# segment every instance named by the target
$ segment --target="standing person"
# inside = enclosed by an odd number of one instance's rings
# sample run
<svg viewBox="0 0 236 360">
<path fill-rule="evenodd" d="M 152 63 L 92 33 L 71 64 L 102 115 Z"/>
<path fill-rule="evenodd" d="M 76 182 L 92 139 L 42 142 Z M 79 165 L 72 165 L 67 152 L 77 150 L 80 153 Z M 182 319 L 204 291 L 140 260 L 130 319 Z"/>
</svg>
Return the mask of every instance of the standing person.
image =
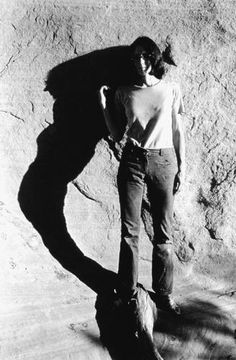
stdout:
<svg viewBox="0 0 236 360">
<path fill-rule="evenodd" d="M 141 217 L 141 210 L 144 188 L 147 184 L 148 196 L 150 201 L 154 232 L 152 262 L 152 287 L 155 293 L 155 302 L 159 308 L 176 314 L 180 314 L 180 309 L 171 296 L 173 285 L 173 264 L 172 219 L 174 195 L 179 190 L 184 178 L 185 160 L 185 144 L 181 121 L 181 115 L 184 111 L 181 92 L 178 85 L 164 80 L 165 69 L 164 62 L 175 65 L 173 61 L 161 52 L 157 45 L 149 37 L 139 37 L 129 47 L 130 60 L 134 69 L 135 77 L 132 84 L 118 87 L 115 93 L 115 116 L 113 117 L 107 106 L 107 96 L 108 86 L 103 86 L 100 90 L 100 100 L 108 130 L 115 141 L 120 141 L 124 135 L 123 119 L 125 118 L 126 129 L 125 133 L 126 141 L 119 168 L 118 177 L 118 185 L 121 213 L 121 242 L 118 275 L 125 289 L 120 295 L 127 301 L 135 298 L 137 288 L 138 274 L 139 236 Z"/>
</svg>

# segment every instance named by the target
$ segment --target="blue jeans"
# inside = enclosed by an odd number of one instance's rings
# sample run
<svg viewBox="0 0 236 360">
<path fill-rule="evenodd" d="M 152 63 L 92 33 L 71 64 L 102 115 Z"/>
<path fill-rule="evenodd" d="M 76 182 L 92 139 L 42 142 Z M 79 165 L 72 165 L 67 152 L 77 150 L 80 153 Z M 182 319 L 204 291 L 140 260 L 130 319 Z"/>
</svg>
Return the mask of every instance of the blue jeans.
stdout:
<svg viewBox="0 0 236 360">
<path fill-rule="evenodd" d="M 127 293 L 131 293 L 135 290 L 138 280 L 139 233 L 140 229 L 142 201 L 145 183 L 147 185 L 148 195 L 150 201 L 154 232 L 152 262 L 152 287 L 155 292 L 160 294 L 167 295 L 172 292 L 173 284 L 173 266 L 172 243 L 172 228 L 173 206 L 174 196 L 173 192 L 175 176 L 177 172 L 177 160 L 174 148 L 162 149 L 145 149 L 129 144 L 124 149 L 118 173 L 118 186 L 121 210 L 121 243 L 118 274 L 120 279 L 127 290 Z"/>
</svg>

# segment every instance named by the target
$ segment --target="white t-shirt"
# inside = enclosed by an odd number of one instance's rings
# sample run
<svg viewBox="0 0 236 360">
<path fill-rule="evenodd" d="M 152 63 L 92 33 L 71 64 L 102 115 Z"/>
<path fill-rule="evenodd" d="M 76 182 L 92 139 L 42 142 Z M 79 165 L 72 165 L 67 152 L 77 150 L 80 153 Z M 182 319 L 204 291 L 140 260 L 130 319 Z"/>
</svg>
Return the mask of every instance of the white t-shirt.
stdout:
<svg viewBox="0 0 236 360">
<path fill-rule="evenodd" d="M 140 87 L 135 85 L 131 86 L 122 86 L 118 88 L 115 94 L 115 103 L 117 112 L 123 112 L 125 115 L 127 123 L 127 129 L 126 134 L 130 141 L 143 148 L 154 149 L 173 147 L 173 136 L 172 127 L 177 115 L 184 113 L 184 108 L 181 91 L 179 85 L 175 83 L 168 83 L 162 80 L 155 85 L 148 87 Z"/>
</svg>

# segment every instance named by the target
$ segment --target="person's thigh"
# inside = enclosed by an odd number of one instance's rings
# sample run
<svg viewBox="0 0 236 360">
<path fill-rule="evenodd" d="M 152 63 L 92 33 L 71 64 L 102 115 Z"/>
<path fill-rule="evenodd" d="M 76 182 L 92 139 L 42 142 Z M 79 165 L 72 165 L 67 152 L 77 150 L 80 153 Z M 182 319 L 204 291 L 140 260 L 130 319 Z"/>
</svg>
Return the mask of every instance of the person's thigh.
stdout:
<svg viewBox="0 0 236 360">
<path fill-rule="evenodd" d="M 139 161 L 134 158 L 126 158 L 121 161 L 118 173 L 118 179 L 117 177 L 120 205 L 121 211 L 121 215 L 122 225 L 127 224 L 125 225 L 131 229 L 132 227 L 134 231 L 139 231 L 141 211 L 144 185 L 144 178 L 145 176 L 142 169 L 142 165 Z"/>
<path fill-rule="evenodd" d="M 152 157 L 149 161 L 149 168 L 147 180 L 148 186 L 148 191 L 151 207 L 153 221 L 154 235 L 154 242 L 159 244 L 164 243 L 170 243 L 172 240 L 172 225 L 173 209 L 174 195 L 173 191 L 174 185 L 174 181 L 177 170 L 177 163 L 174 151 L 175 150 L 170 149 L 166 150 L 162 150 L 161 154 Z"/>
</svg>

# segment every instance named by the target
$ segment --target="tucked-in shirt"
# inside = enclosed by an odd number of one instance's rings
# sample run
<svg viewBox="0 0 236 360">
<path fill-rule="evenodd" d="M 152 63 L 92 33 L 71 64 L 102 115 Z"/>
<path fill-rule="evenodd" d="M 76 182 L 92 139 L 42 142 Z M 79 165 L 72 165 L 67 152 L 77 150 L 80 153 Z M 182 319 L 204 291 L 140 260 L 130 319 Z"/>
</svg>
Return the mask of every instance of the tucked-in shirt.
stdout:
<svg viewBox="0 0 236 360">
<path fill-rule="evenodd" d="M 173 147 L 173 134 L 172 127 L 177 115 L 184 112 L 183 102 L 180 88 L 178 84 L 174 83 L 167 83 L 162 80 L 155 85 L 149 87 L 129 86 L 122 86 L 117 89 L 115 96 L 115 101 L 117 112 L 124 113 L 126 118 L 127 126 L 127 132 L 126 132 L 128 139 L 137 145 L 144 148 L 155 149 Z"/>
</svg>

